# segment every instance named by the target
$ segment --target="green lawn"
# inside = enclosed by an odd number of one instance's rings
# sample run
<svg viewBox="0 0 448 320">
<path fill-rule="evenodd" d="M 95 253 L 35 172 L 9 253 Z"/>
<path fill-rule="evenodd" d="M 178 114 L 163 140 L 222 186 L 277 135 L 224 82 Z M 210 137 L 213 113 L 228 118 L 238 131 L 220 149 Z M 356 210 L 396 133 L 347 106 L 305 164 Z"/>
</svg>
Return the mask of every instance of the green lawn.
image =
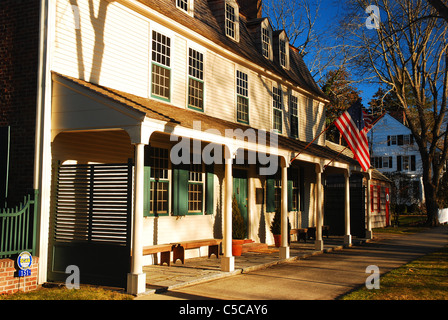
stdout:
<svg viewBox="0 0 448 320">
<path fill-rule="evenodd" d="M 380 278 L 380 289 L 373 289 L 369 290 L 363 287 L 342 297 L 341 300 L 448 300 L 448 246 L 441 250 L 427 255 L 391 271 Z"/>
<path fill-rule="evenodd" d="M 83 286 L 79 289 L 74 289 L 70 290 L 64 287 L 57 287 L 43 288 L 26 293 L 20 292 L 10 295 L 0 295 L 0 300 L 131 300 L 135 298 L 131 295 L 126 294 L 113 290 L 109 290 L 107 289 L 89 286 Z"/>
<path fill-rule="evenodd" d="M 374 228 L 373 233 L 380 233 L 401 234 L 408 234 L 420 232 L 429 229 L 423 226 L 426 220 L 426 215 L 399 215 L 399 226 L 390 226 L 383 228 Z"/>
</svg>

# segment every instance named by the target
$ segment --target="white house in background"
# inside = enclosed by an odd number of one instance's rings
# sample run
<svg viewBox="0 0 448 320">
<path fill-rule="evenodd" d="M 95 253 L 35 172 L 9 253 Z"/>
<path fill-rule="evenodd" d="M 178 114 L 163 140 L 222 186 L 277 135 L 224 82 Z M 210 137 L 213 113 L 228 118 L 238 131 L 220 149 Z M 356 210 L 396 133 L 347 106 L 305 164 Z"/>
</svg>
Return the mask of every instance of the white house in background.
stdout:
<svg viewBox="0 0 448 320">
<path fill-rule="evenodd" d="M 389 114 L 385 114 L 375 125 L 369 132 L 368 136 L 370 149 L 371 161 L 371 165 L 379 171 L 388 174 L 397 174 L 404 179 L 395 179 L 396 186 L 399 192 L 398 204 L 400 201 L 404 204 L 421 203 L 424 199 L 422 179 L 422 166 L 421 157 L 416 143 L 410 129 L 404 124 Z"/>
</svg>

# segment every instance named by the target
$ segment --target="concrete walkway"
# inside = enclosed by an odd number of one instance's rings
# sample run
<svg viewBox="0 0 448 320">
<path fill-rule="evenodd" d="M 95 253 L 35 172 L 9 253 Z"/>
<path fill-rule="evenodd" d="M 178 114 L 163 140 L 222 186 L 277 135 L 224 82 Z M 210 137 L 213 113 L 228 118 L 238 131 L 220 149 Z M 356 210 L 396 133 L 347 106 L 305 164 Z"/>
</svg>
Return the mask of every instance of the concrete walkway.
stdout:
<svg viewBox="0 0 448 320">
<path fill-rule="evenodd" d="M 216 258 L 198 258 L 186 260 L 184 266 L 179 262 L 170 266 L 150 266 L 144 267 L 147 277 L 147 293 L 136 298 L 137 300 L 154 299 L 147 295 L 181 288 L 190 285 L 217 279 L 221 279 L 240 274 L 244 274 L 276 265 L 308 258 L 314 255 L 319 255 L 338 250 L 350 250 L 344 248 L 342 237 L 324 238 L 324 251 L 315 251 L 313 241 L 302 242 L 292 242 L 290 252 L 291 259 L 280 260 L 278 249 L 271 247 L 259 252 L 248 252 L 239 257 L 235 257 L 235 271 L 230 273 L 220 272 L 220 260 Z M 395 260 L 391 266 L 396 267 L 420 256 L 438 249 L 448 244 L 448 227 L 440 227 L 412 235 L 404 235 L 377 234 L 368 246 L 365 239 L 354 239 L 353 246 L 357 250 L 371 250 L 372 246 L 382 248 L 376 253 L 378 259 L 385 258 Z M 328 259 L 310 259 L 314 260 L 321 260 L 328 266 Z M 336 260 L 338 255 L 333 256 Z"/>
<path fill-rule="evenodd" d="M 157 293 L 193 284 L 249 272 L 269 267 L 277 264 L 304 258 L 325 252 L 329 252 L 333 250 L 341 250 L 343 247 L 343 237 L 331 237 L 325 239 L 324 252 L 314 250 L 314 240 L 308 240 L 305 244 L 302 239 L 300 242 L 292 242 L 290 249 L 290 258 L 285 260 L 279 259 L 279 252 L 278 248 L 270 247 L 266 250 L 260 250 L 256 252 L 247 252 L 238 257 L 235 257 L 235 271 L 231 272 L 222 272 L 220 269 L 220 260 L 214 257 L 208 258 L 203 257 L 199 258 L 187 259 L 183 265 L 179 260 L 170 266 L 164 265 L 163 266 L 157 265 L 146 266 L 142 269 L 146 274 L 147 289 L 146 294 Z M 367 241 L 365 239 L 355 240 L 358 243 Z"/>
</svg>

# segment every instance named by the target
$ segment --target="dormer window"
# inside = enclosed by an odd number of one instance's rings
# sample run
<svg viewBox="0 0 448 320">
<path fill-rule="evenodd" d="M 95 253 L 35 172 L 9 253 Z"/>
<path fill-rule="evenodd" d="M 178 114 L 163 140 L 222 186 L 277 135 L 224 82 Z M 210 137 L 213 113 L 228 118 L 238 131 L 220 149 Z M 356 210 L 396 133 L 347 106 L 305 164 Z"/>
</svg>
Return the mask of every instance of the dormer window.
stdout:
<svg viewBox="0 0 448 320">
<path fill-rule="evenodd" d="M 286 43 L 284 40 L 280 40 L 279 48 L 280 52 L 279 51 L 280 57 L 280 63 L 285 69 L 287 66 L 287 60 L 286 47 Z"/>
<path fill-rule="evenodd" d="M 271 53 L 271 36 L 270 32 L 268 28 L 262 28 L 262 48 L 263 56 L 266 58 L 270 59 Z"/>
<path fill-rule="evenodd" d="M 190 15 L 193 15 L 193 6 L 194 0 L 176 0 L 176 6 L 183 11 Z"/>
<path fill-rule="evenodd" d="M 239 41 L 239 15 L 238 4 L 234 1 L 226 1 L 225 6 L 225 30 L 226 36 L 227 36 L 236 41 Z"/>
<path fill-rule="evenodd" d="M 289 41 L 286 34 L 284 30 L 280 31 L 276 31 L 275 34 L 275 40 L 274 38 L 275 46 L 275 54 L 276 60 L 283 68 L 288 69 L 289 69 Z"/>
</svg>

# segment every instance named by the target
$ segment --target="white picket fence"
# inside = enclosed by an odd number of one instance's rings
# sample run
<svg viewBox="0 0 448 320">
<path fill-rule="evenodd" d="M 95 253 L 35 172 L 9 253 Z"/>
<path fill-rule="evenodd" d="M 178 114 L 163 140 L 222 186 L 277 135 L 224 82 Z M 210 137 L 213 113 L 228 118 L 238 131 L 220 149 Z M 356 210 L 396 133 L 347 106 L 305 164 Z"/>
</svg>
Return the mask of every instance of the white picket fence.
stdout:
<svg viewBox="0 0 448 320">
<path fill-rule="evenodd" d="M 443 208 L 445 209 L 439 209 L 438 213 L 438 217 L 439 223 L 443 224 L 448 222 L 448 208 Z"/>
</svg>

